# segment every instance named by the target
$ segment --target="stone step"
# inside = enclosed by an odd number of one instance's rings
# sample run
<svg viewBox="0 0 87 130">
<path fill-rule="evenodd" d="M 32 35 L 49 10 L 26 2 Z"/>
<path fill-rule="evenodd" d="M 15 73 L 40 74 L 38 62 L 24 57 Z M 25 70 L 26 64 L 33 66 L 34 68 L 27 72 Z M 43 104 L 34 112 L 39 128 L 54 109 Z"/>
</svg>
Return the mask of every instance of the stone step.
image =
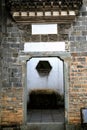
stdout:
<svg viewBox="0 0 87 130">
<path fill-rule="evenodd" d="M 62 123 L 30 123 L 28 124 L 27 125 L 26 130 L 66 130 L 64 128 L 64 124 Z"/>
</svg>

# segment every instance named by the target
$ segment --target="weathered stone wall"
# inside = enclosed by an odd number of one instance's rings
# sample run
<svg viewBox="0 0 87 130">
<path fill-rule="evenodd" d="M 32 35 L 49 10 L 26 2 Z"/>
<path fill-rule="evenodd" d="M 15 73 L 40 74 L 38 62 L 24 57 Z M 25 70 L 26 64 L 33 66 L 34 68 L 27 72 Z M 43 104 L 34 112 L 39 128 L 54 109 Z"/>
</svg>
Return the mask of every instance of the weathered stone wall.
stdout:
<svg viewBox="0 0 87 130">
<path fill-rule="evenodd" d="M 17 63 L 17 59 L 20 51 L 23 50 L 24 46 L 23 47 L 21 32 L 17 27 L 14 23 L 7 25 L 7 33 L 5 33 L 5 37 L 4 35 L 1 44 L 1 55 L 2 59 L 1 76 L 1 85 L 2 83 L 1 90 L 0 102 L 1 104 L 1 120 L 0 124 L 4 124 L 3 125 L 12 123 L 16 123 L 16 122 L 21 124 L 23 121 L 23 94 L 22 77 L 22 67 L 21 65 Z"/>
<path fill-rule="evenodd" d="M 31 32 L 31 25 L 17 25 L 9 19 L 7 19 L 7 25 L 6 30 L 8 31 L 4 33 L 1 43 L 1 53 L 2 61 L 1 59 L 2 64 L 1 71 L 1 91 L 0 101 L 1 105 L 1 116 L 0 124 L 5 125 L 5 124 L 20 123 L 20 124 L 23 123 L 24 116 L 23 118 L 24 107 L 23 105 L 24 105 L 23 101 L 24 101 L 23 97 L 24 93 L 23 92 L 24 89 L 22 75 L 23 74 L 22 67 L 21 63 L 18 62 L 18 58 L 20 53 L 24 48 L 24 42 L 38 42 L 43 41 L 41 42 L 58 41 L 68 41 L 68 33 L 67 31 L 70 27 L 71 26 L 67 24 L 66 26 L 61 24 L 62 25 L 58 25 L 58 31 L 59 33 L 55 35 L 32 35 Z M 67 48 L 66 49 L 67 51 Z"/>
<path fill-rule="evenodd" d="M 69 33 L 69 29 L 71 28 L 71 24 L 58 24 L 57 28 L 58 32 L 57 30 L 58 34 L 49 34 L 45 35 L 47 34 L 43 35 L 32 35 L 32 27 L 29 23 L 28 25 L 18 25 L 19 29 L 23 31 L 22 37 L 23 35 L 23 40 L 26 42 L 48 42 L 63 41 L 68 41 L 69 39 L 68 35 Z"/>
<path fill-rule="evenodd" d="M 1 112 L 1 124 L 3 125 L 22 124 L 23 120 L 23 109 L 22 111 L 23 103 L 23 95 L 22 97 L 23 93 L 23 89 L 22 89 L 18 87 L 4 87 L 1 94 L 1 103 L 2 107 Z"/>
<path fill-rule="evenodd" d="M 72 61 L 70 67 L 70 80 L 69 95 L 69 122 L 72 123 L 77 123 L 81 122 L 80 111 L 81 108 L 83 107 L 87 107 L 87 52 L 83 53 L 72 53 L 72 58 L 73 56 Z"/>
<path fill-rule="evenodd" d="M 71 42 L 71 52 L 78 52 L 76 53 L 80 52 L 84 52 L 87 51 L 87 11 L 86 6 L 83 6 L 81 10 L 80 11 L 80 16 L 77 17 L 75 21 L 72 25 L 69 36 L 69 38 Z"/>
<path fill-rule="evenodd" d="M 80 11 L 80 16 L 77 17 L 75 21 L 72 25 L 69 36 L 71 42 L 70 46 L 71 50 L 72 60 L 70 66 L 70 78 L 69 95 L 69 119 L 68 119 L 70 123 L 80 123 L 81 121 L 80 113 L 80 109 L 83 107 L 87 107 L 87 86 L 86 88 L 87 84 L 87 16 L 86 18 L 87 14 L 87 9 L 85 5 L 83 5 L 82 9 Z M 83 1 L 86 2 L 87 2 L 87 1 Z"/>
<path fill-rule="evenodd" d="M 23 104 L 24 98 L 23 100 L 24 89 L 22 75 L 23 73 L 21 64 L 19 63 L 18 62 L 19 53 L 24 49 L 24 42 L 40 42 L 65 41 L 69 41 L 71 42 L 70 47 L 70 51 L 72 59 L 71 61 L 70 59 L 69 74 L 69 105 L 68 122 L 71 123 L 80 123 L 80 108 L 83 107 L 87 107 L 87 92 L 86 88 L 87 82 L 87 54 L 87 19 L 86 14 L 87 16 L 87 10 L 85 5 L 87 5 L 87 0 L 84 0 L 84 5 L 80 11 L 80 15 L 74 20 L 76 21 L 71 24 L 65 24 L 67 25 L 62 24 L 58 24 L 58 34 L 52 35 L 54 34 L 46 35 L 32 35 L 31 32 L 31 25 L 18 25 L 8 18 L 6 27 L 7 33 L 5 30 L 4 26 L 2 26 L 3 20 L 0 24 L 0 63 L 0 72 L 1 70 L 0 77 L 0 124 L 21 123 L 23 122 L 23 110 L 24 112 Z M 4 30 L 3 34 L 2 32 L 2 27 Z"/>
</svg>

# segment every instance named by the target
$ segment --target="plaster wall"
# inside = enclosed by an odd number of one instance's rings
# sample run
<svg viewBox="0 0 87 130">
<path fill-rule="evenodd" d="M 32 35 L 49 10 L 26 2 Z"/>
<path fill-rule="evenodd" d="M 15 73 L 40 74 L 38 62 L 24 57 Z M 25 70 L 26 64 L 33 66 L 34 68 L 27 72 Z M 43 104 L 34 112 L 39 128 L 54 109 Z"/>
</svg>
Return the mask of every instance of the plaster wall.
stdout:
<svg viewBox="0 0 87 130">
<path fill-rule="evenodd" d="M 60 59 L 53 57 L 50 58 L 48 57 L 44 58 L 34 58 L 30 59 L 27 63 L 27 86 L 28 92 L 32 90 L 33 89 L 55 89 L 53 90 L 60 92 L 58 93 L 63 94 L 63 63 Z M 52 68 L 48 75 L 41 76 L 36 69 L 36 67 L 39 61 L 49 61 L 49 62 L 52 67 Z"/>
</svg>

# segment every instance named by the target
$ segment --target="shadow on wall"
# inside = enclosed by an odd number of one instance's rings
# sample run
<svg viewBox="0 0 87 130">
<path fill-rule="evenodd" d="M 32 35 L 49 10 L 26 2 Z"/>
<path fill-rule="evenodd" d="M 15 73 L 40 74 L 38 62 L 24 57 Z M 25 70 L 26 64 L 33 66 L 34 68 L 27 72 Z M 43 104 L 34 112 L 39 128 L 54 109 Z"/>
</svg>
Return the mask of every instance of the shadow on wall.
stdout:
<svg viewBox="0 0 87 130">
<path fill-rule="evenodd" d="M 30 109 L 56 109 L 62 107 L 64 107 L 64 96 L 59 94 L 59 93 L 52 89 L 36 89 L 32 90 L 29 94 L 29 99 L 30 99 L 27 104 L 27 108 Z"/>
</svg>

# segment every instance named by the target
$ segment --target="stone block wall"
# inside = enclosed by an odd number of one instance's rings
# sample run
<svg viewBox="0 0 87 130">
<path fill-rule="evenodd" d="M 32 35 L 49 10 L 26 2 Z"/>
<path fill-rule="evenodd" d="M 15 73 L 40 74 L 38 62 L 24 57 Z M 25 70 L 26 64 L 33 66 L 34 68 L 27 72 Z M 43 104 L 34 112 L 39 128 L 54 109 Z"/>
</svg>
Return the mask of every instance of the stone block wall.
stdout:
<svg viewBox="0 0 87 130">
<path fill-rule="evenodd" d="M 80 108 L 83 107 L 87 107 L 87 87 L 86 89 L 87 81 L 87 16 L 86 18 L 87 13 L 87 9 L 85 5 L 87 5 L 87 0 L 83 0 L 84 4 L 81 10 L 79 15 L 72 24 L 58 24 L 58 34 L 38 35 L 32 35 L 31 30 L 31 26 L 30 24 L 26 25 L 19 25 L 8 19 L 7 22 L 6 28 L 7 32 L 2 32 L 2 23 L 0 23 L 0 73 L 0 120 L 0 124 L 23 123 L 23 114 L 24 110 L 23 105 L 24 98 L 23 100 L 24 89 L 22 75 L 23 74 L 22 65 L 18 62 L 18 58 L 20 53 L 24 48 L 24 43 L 27 42 L 46 42 L 65 41 L 69 41 L 70 43 L 70 49 L 71 59 L 69 62 L 69 69 L 68 67 L 69 75 L 69 89 L 68 96 L 69 94 L 68 115 L 68 123 L 80 123 Z"/>
<path fill-rule="evenodd" d="M 1 45 L 1 69 L 0 88 L 0 123 L 1 125 L 14 124 L 22 124 L 24 116 L 23 118 L 23 94 L 22 77 L 22 66 L 17 62 L 18 56 L 20 51 L 23 50 L 24 46 L 22 40 L 22 34 L 21 32 L 15 24 L 9 24 L 7 27 L 7 33 L 4 34 L 0 45 Z"/>
<path fill-rule="evenodd" d="M 74 23 L 72 24 L 71 29 L 69 35 L 69 39 L 71 42 L 70 46 L 70 50 L 72 58 L 72 60 L 70 64 L 70 74 L 69 72 L 70 77 L 69 82 L 70 80 L 69 93 L 69 117 L 68 122 L 71 123 L 81 123 L 80 109 L 83 107 L 87 107 L 87 8 L 84 4 L 81 10 L 80 9 L 80 14 L 76 19 Z M 87 4 L 87 1 L 85 0 L 84 3 Z"/>
<path fill-rule="evenodd" d="M 72 23 L 71 29 L 69 33 L 69 39 L 71 42 L 71 52 L 77 52 L 75 53 L 82 52 L 86 52 L 87 50 L 87 7 L 83 5 L 83 6 L 80 11 L 80 15 L 75 19 L 74 23 Z"/>
<path fill-rule="evenodd" d="M 80 109 L 83 107 L 87 107 L 87 55 L 86 57 L 87 53 L 87 52 L 83 52 L 85 53 L 72 53 L 72 60 L 70 66 L 70 79 L 69 94 L 69 114 L 68 112 L 69 116 L 69 122 L 72 123 L 80 123 L 81 121 Z"/>
<path fill-rule="evenodd" d="M 20 36 L 21 33 L 17 31 L 19 31 L 17 27 L 7 27 L 7 32 L 6 34 L 3 38 L 1 44 L 2 54 L 1 52 L 2 56 L 2 86 L 7 87 L 11 87 L 13 86 L 20 87 L 22 86 L 21 81 L 22 83 L 21 79 L 22 80 L 21 76 L 22 72 L 21 69 L 22 69 L 20 64 L 17 64 L 17 59 L 19 52 L 19 51 L 23 50 L 24 47 L 21 41 L 21 34 Z"/>
<path fill-rule="evenodd" d="M 1 107 L 2 105 L 1 112 L 1 124 L 4 125 L 21 124 L 22 124 L 23 120 L 23 112 L 22 108 L 23 106 L 23 95 L 22 97 L 23 93 L 23 89 L 22 88 L 12 87 L 6 87 L 4 88 L 3 89 L 1 95 L 1 101 L 0 99 L 1 103 Z"/>
<path fill-rule="evenodd" d="M 24 42 L 49 42 L 64 41 L 69 41 L 69 36 L 68 36 L 70 28 L 71 28 L 71 24 L 67 23 L 68 24 L 58 24 L 57 27 L 57 34 L 47 34 L 43 35 L 45 34 L 38 35 L 34 35 L 36 34 L 32 35 L 32 28 L 31 24 L 25 25 L 18 25 L 18 27 L 22 32 L 22 34 Z"/>
<path fill-rule="evenodd" d="M 3 125 L 11 124 L 16 123 L 22 124 L 24 120 L 24 105 L 24 96 L 23 98 L 24 92 L 23 80 L 22 77 L 23 73 L 22 66 L 20 62 L 18 62 L 18 59 L 20 55 L 20 52 L 23 51 L 25 42 L 40 42 L 61 41 L 68 41 L 68 33 L 64 30 L 68 30 L 70 27 L 71 26 L 67 24 L 66 26 L 61 24 L 58 27 L 59 33 L 55 35 L 51 34 L 52 35 L 32 35 L 31 32 L 31 25 L 18 25 L 8 19 L 9 23 L 8 21 L 6 28 L 7 32 L 3 33 L 3 37 L 1 37 L 1 64 L 2 62 L 1 71 L 1 75 L 0 82 L 1 80 L 0 97 L 0 111 L 1 109 L 0 118 L 0 124 Z M 66 49 L 67 51 L 68 49 L 68 44 L 66 43 L 67 44 Z M 63 36 L 64 34 L 64 38 Z"/>
</svg>

